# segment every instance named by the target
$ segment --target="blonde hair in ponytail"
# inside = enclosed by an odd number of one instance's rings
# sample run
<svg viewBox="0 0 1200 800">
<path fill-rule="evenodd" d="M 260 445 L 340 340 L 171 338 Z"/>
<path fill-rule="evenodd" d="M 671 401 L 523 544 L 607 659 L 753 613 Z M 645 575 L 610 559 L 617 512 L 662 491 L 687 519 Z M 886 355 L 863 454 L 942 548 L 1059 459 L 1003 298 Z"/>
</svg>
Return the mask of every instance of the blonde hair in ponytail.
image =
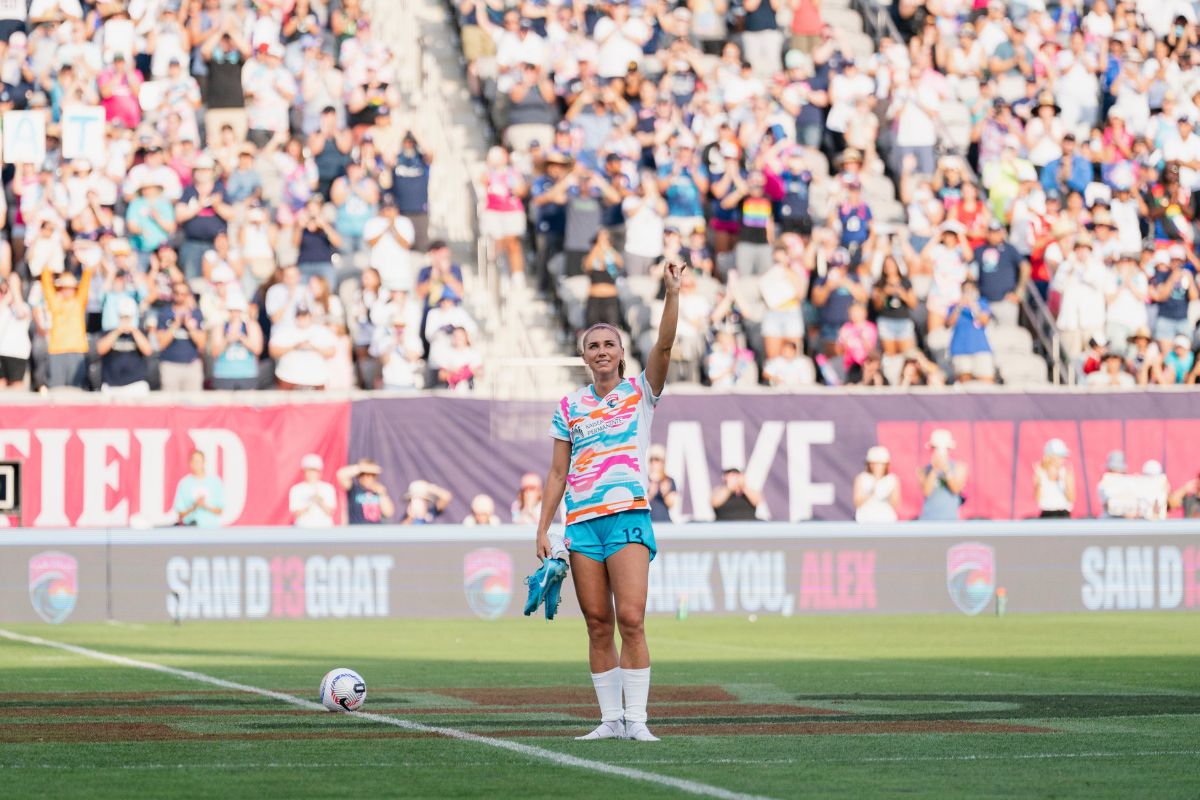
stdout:
<svg viewBox="0 0 1200 800">
<path fill-rule="evenodd" d="M 599 329 L 606 329 L 612 331 L 621 347 L 623 352 L 624 348 L 620 330 L 614 325 L 604 322 L 599 322 L 586 329 L 581 335 L 579 341 L 579 350 L 581 355 L 583 354 L 585 345 L 590 334 Z M 626 360 L 622 357 L 619 362 L 618 367 L 618 374 L 620 378 L 625 378 Z"/>
</svg>

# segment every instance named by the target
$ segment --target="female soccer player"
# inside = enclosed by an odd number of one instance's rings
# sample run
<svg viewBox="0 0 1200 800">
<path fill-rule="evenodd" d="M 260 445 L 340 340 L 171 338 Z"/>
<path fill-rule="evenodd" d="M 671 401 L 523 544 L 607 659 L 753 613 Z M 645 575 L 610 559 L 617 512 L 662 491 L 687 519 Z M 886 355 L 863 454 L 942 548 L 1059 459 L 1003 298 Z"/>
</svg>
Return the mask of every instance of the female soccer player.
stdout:
<svg viewBox="0 0 1200 800">
<path fill-rule="evenodd" d="M 649 564 L 656 551 L 647 498 L 648 449 L 654 410 L 666 380 L 677 324 L 681 263 L 666 263 L 664 272 L 665 302 L 656 343 L 647 360 L 645 371 L 633 379 L 625 377 L 624 351 L 619 331 L 604 322 L 588 328 L 581 340 L 582 356 L 594 382 L 564 397 L 552 421 L 553 452 L 536 539 L 537 557 L 547 560 L 569 554 L 577 597 L 587 624 L 591 673 L 601 712 L 601 725 L 580 740 L 627 738 L 642 741 L 658 741 L 646 725 L 651 663 L 644 633 Z M 552 542 L 548 532 L 566 491 L 567 523 L 564 540 Z M 614 625 L 621 635 L 620 657 L 614 642 Z"/>
</svg>

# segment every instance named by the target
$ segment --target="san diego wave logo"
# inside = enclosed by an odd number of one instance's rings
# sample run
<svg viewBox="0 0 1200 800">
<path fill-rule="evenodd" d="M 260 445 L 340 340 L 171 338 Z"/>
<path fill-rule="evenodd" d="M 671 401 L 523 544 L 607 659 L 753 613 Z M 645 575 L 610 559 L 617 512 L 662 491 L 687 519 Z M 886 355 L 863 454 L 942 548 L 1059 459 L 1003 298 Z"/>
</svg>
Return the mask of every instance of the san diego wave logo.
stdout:
<svg viewBox="0 0 1200 800">
<path fill-rule="evenodd" d="M 507 552 L 492 548 L 473 550 L 464 556 L 464 590 L 468 605 L 477 616 L 486 620 L 493 620 L 503 615 L 508 608 L 512 595 L 512 558 Z"/>
<path fill-rule="evenodd" d="M 32 605 L 36 613 L 45 621 L 52 624 L 59 624 L 67 619 L 75 607 L 78 594 L 78 567 L 76 559 L 71 555 L 56 551 L 47 551 L 33 556 L 29 562 L 29 592 Z"/>
<path fill-rule="evenodd" d="M 947 552 L 947 586 L 951 598 L 959 609 L 970 616 L 981 612 L 992 599 L 995 589 L 995 556 L 993 547 L 981 543 L 969 542 L 953 546 Z"/>
</svg>

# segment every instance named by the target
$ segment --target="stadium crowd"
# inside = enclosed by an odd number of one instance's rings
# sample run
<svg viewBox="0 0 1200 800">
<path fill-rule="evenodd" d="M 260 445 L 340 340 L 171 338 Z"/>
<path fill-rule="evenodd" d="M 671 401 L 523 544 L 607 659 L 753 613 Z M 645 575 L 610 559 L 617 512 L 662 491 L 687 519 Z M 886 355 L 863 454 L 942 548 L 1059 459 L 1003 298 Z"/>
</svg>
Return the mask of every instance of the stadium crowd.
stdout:
<svg viewBox="0 0 1200 800">
<path fill-rule="evenodd" d="M 6 153 L 0 213 L 0 386 L 36 389 L 74 387 L 127 395 L 162 390 L 471 387 L 480 367 L 475 322 L 463 307 L 463 275 L 444 244 L 429 237 L 429 177 L 434 151 L 411 132 L 418 111 L 397 88 L 398 55 L 380 38 L 360 0 L 131 0 L 34 0 L 22 19 L 21 3 L 5 3 L 0 26 L 0 110 L 40 114 L 37 161 L 21 161 L 23 151 Z M 70 139 L 66 119 L 79 107 L 103 108 L 103 144 L 85 148 Z"/>
<path fill-rule="evenodd" d="M 1063 2 L 1050 8 L 1041 0 L 955 2 L 904 0 L 891 4 L 891 21 L 864 54 L 840 21 L 851 11 L 828 0 L 609 0 L 598 2 L 459 0 L 456 11 L 472 86 L 486 104 L 504 143 L 491 152 L 480 186 L 486 200 L 485 225 L 514 275 L 558 297 L 569 330 L 602 320 L 624 326 L 636 351 L 652 341 L 660 259 L 682 257 L 693 268 L 683 291 L 678 358 L 681 374 L 717 385 L 843 383 L 911 385 L 994 380 L 1010 341 L 1029 352 L 1029 337 L 1010 333 L 1020 322 L 1035 328 L 1046 306 L 1077 380 L 1095 386 L 1197 383 L 1196 189 L 1200 189 L 1200 34 L 1191 3 Z M 895 185 L 900 206 L 878 188 L 885 175 Z"/>
<path fill-rule="evenodd" d="M 555 299 L 569 331 L 603 320 L 625 328 L 634 355 L 653 340 L 662 258 L 683 258 L 692 268 L 683 286 L 677 375 L 719 387 L 850 383 L 907 386 L 1046 377 L 1025 328 L 1038 328 L 1042 297 L 1078 380 L 1094 386 L 1197 383 L 1196 211 L 1200 210 L 1200 34 L 1192 5 L 1182 2 L 960 2 L 899 0 L 871 41 L 838 22 L 857 14 L 831 0 L 454 0 L 469 85 L 485 104 L 500 137 L 480 177 L 483 234 L 494 240 L 514 280 Z M 36 0 L 5 4 L 0 26 L 0 111 L 36 112 L 44 122 L 44 158 L 4 164 L 0 248 L 0 382 L 12 388 L 82 387 L 114 393 L 201 389 L 471 388 L 482 368 L 475 323 L 463 306 L 463 271 L 429 234 L 429 178 L 435 143 L 418 141 L 411 122 L 421 111 L 397 87 L 398 55 L 379 37 L 360 0 Z M 104 108 L 102 159 L 67 152 L 63 114 L 94 105 Z"/>
</svg>

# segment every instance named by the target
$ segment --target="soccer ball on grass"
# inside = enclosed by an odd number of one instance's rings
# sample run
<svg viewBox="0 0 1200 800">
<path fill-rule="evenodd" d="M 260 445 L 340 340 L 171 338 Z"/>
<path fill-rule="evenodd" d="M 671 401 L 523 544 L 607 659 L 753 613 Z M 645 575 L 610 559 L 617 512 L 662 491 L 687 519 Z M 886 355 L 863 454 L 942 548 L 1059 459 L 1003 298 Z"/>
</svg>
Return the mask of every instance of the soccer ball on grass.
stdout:
<svg viewBox="0 0 1200 800">
<path fill-rule="evenodd" d="M 366 689 L 365 682 L 359 674 L 349 668 L 335 668 L 326 674 L 320 683 L 320 701 L 329 711 L 355 711 L 361 708 L 366 698 Z"/>
</svg>

